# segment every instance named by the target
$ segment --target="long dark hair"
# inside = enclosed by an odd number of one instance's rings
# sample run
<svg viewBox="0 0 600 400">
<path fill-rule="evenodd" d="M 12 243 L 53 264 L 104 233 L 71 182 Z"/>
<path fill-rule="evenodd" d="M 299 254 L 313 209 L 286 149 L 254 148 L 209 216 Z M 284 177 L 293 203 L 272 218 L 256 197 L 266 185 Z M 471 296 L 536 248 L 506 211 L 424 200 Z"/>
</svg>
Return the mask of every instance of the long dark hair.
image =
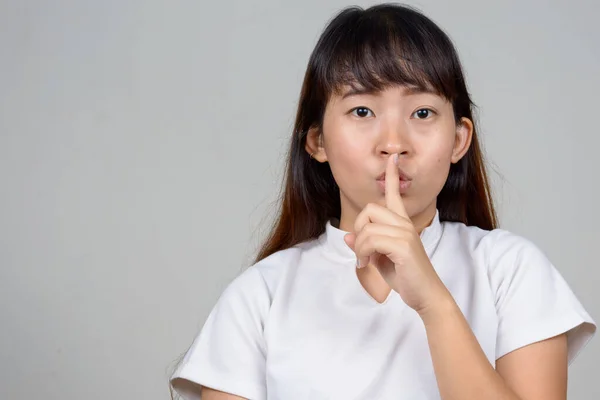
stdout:
<svg viewBox="0 0 600 400">
<path fill-rule="evenodd" d="M 326 221 L 331 218 L 340 218 L 341 211 L 339 190 L 328 163 L 320 163 L 312 159 L 305 149 L 306 137 L 310 128 L 321 128 L 326 105 L 331 95 L 338 92 L 342 86 L 357 83 L 367 89 L 377 91 L 392 85 L 410 85 L 425 89 L 432 89 L 452 103 L 455 119 L 458 123 L 463 116 L 473 121 L 473 103 L 468 92 L 459 58 L 451 40 L 434 22 L 415 9 L 398 4 L 381 4 L 370 8 L 350 7 L 343 10 L 331 20 L 321 35 L 309 59 L 300 95 L 298 108 L 285 167 L 284 183 L 279 199 L 278 214 L 265 241 L 259 249 L 255 263 L 276 252 L 317 237 L 324 232 Z M 455 221 L 489 230 L 497 228 L 497 219 L 476 127 L 470 147 L 460 162 L 451 165 L 448 178 L 437 199 L 440 221 Z"/>
</svg>

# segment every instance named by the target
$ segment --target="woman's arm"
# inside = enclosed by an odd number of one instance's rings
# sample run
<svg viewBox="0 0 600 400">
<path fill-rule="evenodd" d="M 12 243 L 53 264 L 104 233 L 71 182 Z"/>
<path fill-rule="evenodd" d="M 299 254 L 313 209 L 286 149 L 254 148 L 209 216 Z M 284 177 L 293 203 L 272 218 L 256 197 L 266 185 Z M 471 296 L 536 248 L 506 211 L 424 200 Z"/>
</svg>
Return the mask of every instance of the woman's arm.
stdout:
<svg viewBox="0 0 600 400">
<path fill-rule="evenodd" d="M 461 311 L 451 297 L 431 309 L 424 310 L 421 314 L 426 330 L 438 386 L 443 400 L 565 400 L 567 389 L 567 342 L 564 334 L 551 339 L 532 344 L 514 351 L 498 359 L 495 370 L 489 362 Z"/>
<path fill-rule="evenodd" d="M 209 400 L 246 400 L 248 399 L 231 394 L 219 391 L 197 384 L 186 379 L 178 378 L 174 380 L 173 385 L 176 385 L 181 394 L 185 394 L 186 398 Z"/>
<path fill-rule="evenodd" d="M 523 399 L 567 399 L 567 375 L 568 371 L 567 352 L 567 341 L 566 334 L 563 334 L 519 349 L 507 354 L 496 361 L 496 370 L 503 378 L 506 383 Z"/>
<path fill-rule="evenodd" d="M 245 398 L 219 391 L 206 387 L 202 387 L 201 394 L 203 400 L 247 400 Z"/>
</svg>

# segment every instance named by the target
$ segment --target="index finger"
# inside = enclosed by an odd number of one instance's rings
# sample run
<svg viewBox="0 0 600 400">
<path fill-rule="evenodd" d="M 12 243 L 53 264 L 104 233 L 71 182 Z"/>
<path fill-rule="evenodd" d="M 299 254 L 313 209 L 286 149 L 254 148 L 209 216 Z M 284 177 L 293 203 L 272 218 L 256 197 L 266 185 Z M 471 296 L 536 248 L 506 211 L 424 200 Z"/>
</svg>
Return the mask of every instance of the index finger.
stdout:
<svg viewBox="0 0 600 400">
<path fill-rule="evenodd" d="M 395 161 L 399 155 L 393 154 L 388 158 L 387 162 L 385 178 L 385 197 L 386 207 L 397 214 L 404 217 L 408 217 L 403 201 L 400 194 L 400 178 L 397 165 Z"/>
</svg>

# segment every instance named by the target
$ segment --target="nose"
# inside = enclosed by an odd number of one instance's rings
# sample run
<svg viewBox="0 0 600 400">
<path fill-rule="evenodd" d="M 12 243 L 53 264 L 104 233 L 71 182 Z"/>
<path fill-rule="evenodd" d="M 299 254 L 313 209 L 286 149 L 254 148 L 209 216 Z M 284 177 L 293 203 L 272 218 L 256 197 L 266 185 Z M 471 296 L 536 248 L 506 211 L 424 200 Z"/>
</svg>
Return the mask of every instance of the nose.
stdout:
<svg viewBox="0 0 600 400">
<path fill-rule="evenodd" d="M 407 129 L 402 123 L 392 124 L 382 125 L 376 151 L 378 155 L 385 156 L 396 153 L 403 157 L 409 155 L 412 151 L 409 140 Z"/>
</svg>

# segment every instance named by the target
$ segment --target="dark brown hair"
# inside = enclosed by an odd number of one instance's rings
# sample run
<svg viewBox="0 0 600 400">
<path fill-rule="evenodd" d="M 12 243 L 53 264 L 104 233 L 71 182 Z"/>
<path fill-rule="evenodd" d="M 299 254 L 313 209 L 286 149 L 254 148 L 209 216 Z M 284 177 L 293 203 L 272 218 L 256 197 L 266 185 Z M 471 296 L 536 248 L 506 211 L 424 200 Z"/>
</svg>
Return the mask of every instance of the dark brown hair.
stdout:
<svg viewBox="0 0 600 400">
<path fill-rule="evenodd" d="M 331 95 L 339 92 L 343 85 L 359 86 L 370 91 L 378 91 L 393 85 L 409 85 L 434 91 L 451 102 L 457 124 L 463 116 L 473 121 L 473 103 L 468 92 L 458 55 L 449 37 L 431 20 L 418 11 L 406 6 L 394 4 L 382 4 L 365 9 L 353 7 L 344 9 L 331 20 L 321 35 L 309 59 L 300 95 L 298 108 L 285 167 L 284 184 L 279 199 L 278 215 L 255 260 L 257 262 L 276 252 L 317 237 L 324 232 L 326 221 L 331 218 L 341 218 L 340 193 L 328 163 L 320 163 L 312 159 L 305 149 L 306 137 L 310 128 L 321 128 L 326 105 Z M 497 228 L 497 220 L 476 126 L 470 147 L 460 162 L 451 165 L 448 178 L 437 199 L 440 221 L 455 221 L 489 230 Z"/>
</svg>

